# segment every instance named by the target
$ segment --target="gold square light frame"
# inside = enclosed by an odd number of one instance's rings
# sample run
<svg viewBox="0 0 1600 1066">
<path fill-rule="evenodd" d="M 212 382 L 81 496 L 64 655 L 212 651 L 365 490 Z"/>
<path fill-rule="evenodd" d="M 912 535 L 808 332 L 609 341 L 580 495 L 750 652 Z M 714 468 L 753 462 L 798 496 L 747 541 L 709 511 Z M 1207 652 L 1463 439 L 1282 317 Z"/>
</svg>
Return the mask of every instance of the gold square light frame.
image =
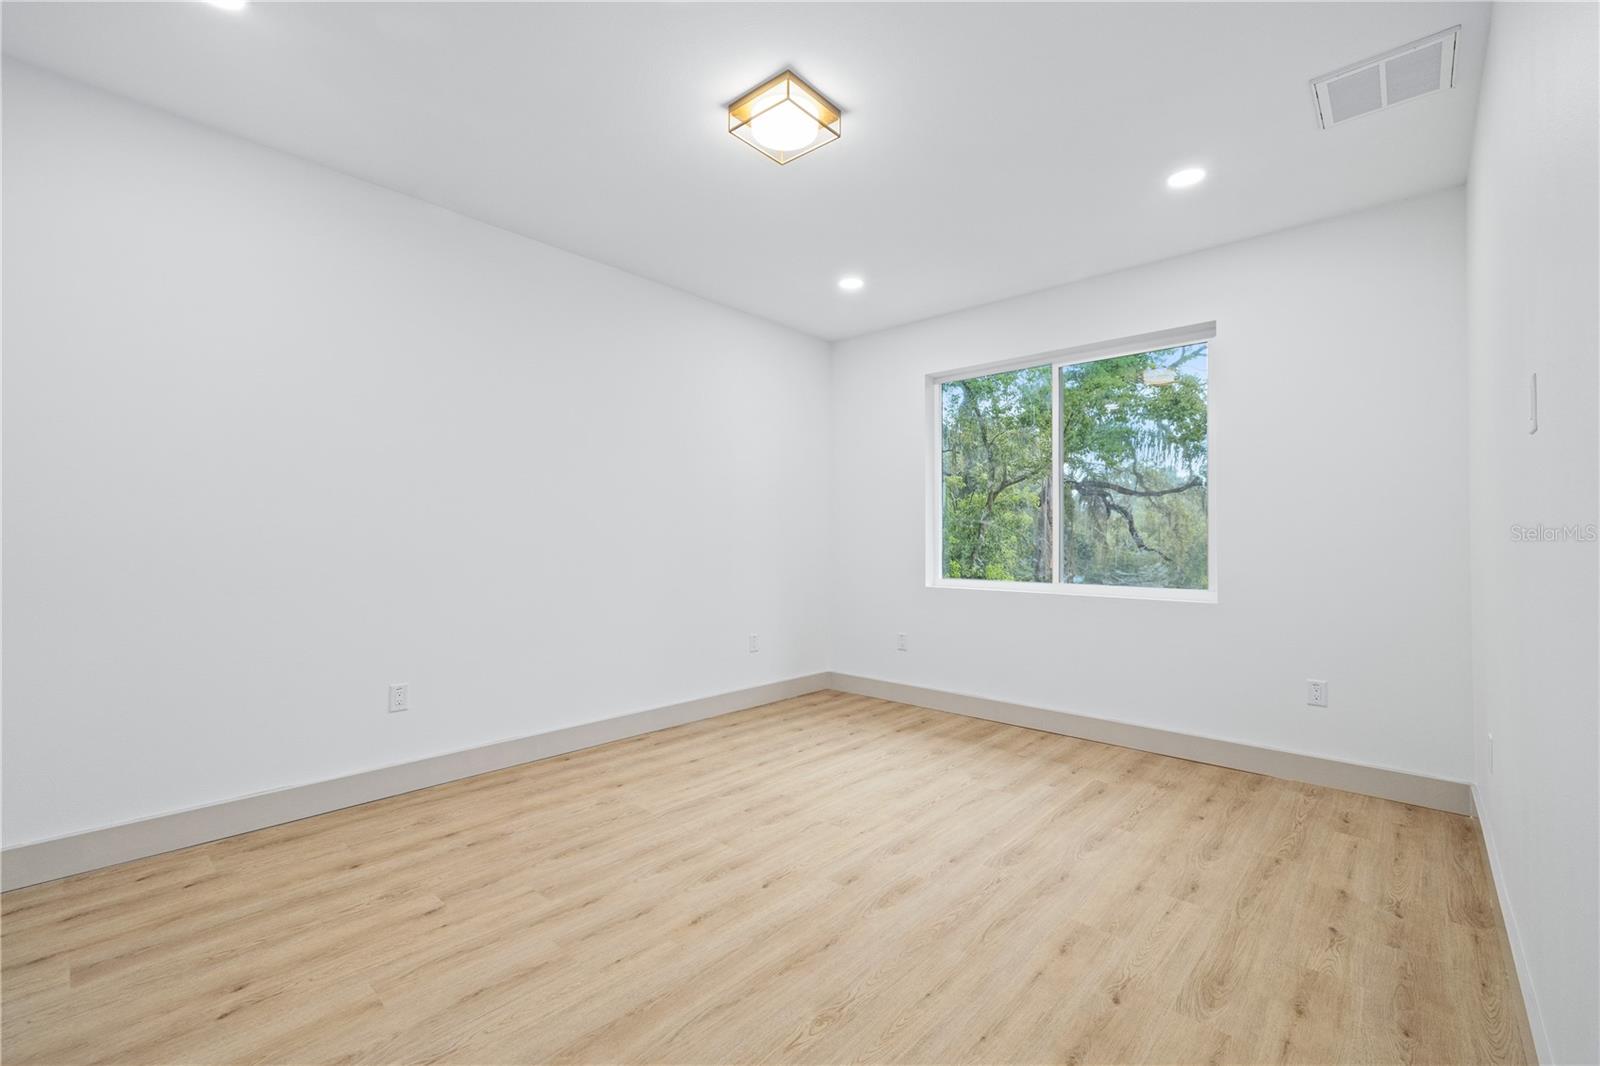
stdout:
<svg viewBox="0 0 1600 1066">
<path fill-rule="evenodd" d="M 840 109 L 816 89 L 793 72 L 787 69 L 743 95 L 728 107 L 729 132 L 781 166 L 840 138 L 842 130 Z M 776 151 L 760 143 L 752 134 L 751 123 L 760 116 L 779 107 L 797 107 L 818 124 L 817 137 L 806 146 L 790 151 Z"/>
</svg>

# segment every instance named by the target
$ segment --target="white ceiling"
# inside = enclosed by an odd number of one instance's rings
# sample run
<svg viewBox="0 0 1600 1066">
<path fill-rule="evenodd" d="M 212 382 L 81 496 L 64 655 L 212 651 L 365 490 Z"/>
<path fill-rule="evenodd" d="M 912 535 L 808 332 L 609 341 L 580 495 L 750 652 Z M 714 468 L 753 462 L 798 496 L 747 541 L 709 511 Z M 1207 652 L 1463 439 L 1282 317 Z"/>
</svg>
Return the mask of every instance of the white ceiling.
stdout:
<svg viewBox="0 0 1600 1066">
<path fill-rule="evenodd" d="M 17 57 L 476 218 L 828 339 L 846 337 L 1463 182 L 1468 161 L 1487 23 L 1486 5 L 1445 3 L 1211 4 L 544 5 L 508 3 L 255 3 L 237 15 L 198 3 L 4 3 L 4 49 Z M 1308 79 L 1455 24 L 1464 25 L 1457 88 L 1320 132 Z M 789 65 L 845 108 L 842 141 L 780 168 L 726 133 L 725 103 Z M 1173 194 L 1163 180 L 1176 167 L 1198 164 L 1212 175 L 1200 188 Z M 842 294 L 834 283 L 845 272 L 866 277 L 863 292 Z"/>
</svg>

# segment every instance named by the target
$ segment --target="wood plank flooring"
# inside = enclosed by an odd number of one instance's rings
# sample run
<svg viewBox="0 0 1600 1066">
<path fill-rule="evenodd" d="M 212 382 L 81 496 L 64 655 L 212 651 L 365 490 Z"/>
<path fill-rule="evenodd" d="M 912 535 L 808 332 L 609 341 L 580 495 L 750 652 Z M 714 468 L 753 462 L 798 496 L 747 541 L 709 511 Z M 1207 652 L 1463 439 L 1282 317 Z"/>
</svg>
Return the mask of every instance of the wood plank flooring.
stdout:
<svg viewBox="0 0 1600 1066">
<path fill-rule="evenodd" d="M 1474 823 L 1445 813 L 861 697 L 823 692 L 7 894 L 0 912 L 0 989 L 5 1063 L 746 1063 L 1529 1062 L 1533 1056 Z"/>
</svg>

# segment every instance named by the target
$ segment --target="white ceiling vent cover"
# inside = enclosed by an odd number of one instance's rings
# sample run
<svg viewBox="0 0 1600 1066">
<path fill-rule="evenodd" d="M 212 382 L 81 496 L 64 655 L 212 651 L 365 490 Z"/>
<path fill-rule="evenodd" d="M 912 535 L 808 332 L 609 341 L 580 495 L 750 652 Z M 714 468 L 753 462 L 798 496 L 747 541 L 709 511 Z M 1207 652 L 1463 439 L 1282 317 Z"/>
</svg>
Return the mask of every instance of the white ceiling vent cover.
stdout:
<svg viewBox="0 0 1600 1066">
<path fill-rule="evenodd" d="M 1320 127 L 1324 129 L 1362 115 L 1369 114 L 1440 90 L 1454 87 L 1455 61 L 1460 26 L 1456 26 L 1384 54 L 1352 65 L 1313 80 L 1312 84 Z"/>
</svg>

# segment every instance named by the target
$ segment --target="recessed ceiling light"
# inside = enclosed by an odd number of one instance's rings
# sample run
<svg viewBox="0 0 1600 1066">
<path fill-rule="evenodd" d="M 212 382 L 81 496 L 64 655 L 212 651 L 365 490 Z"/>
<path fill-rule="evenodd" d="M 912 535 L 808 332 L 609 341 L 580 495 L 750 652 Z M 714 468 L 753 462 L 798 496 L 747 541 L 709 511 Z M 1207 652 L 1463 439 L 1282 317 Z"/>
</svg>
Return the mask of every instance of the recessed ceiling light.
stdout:
<svg viewBox="0 0 1600 1066">
<path fill-rule="evenodd" d="M 1176 171 L 1168 177 L 1166 183 L 1169 188 L 1178 189 L 1187 188 L 1197 185 L 1205 179 L 1206 171 L 1202 168 L 1192 167 Z"/>
<path fill-rule="evenodd" d="M 740 97 L 728 108 L 730 132 L 781 165 L 839 138 L 841 129 L 839 108 L 790 71 L 785 71 Z"/>
<path fill-rule="evenodd" d="M 844 276 L 838 280 L 839 289 L 849 292 L 853 292 L 861 290 L 864 286 L 864 281 L 860 276 Z"/>
<path fill-rule="evenodd" d="M 205 0 L 205 2 L 218 9 L 235 12 L 243 10 L 248 5 L 248 0 Z"/>
</svg>

